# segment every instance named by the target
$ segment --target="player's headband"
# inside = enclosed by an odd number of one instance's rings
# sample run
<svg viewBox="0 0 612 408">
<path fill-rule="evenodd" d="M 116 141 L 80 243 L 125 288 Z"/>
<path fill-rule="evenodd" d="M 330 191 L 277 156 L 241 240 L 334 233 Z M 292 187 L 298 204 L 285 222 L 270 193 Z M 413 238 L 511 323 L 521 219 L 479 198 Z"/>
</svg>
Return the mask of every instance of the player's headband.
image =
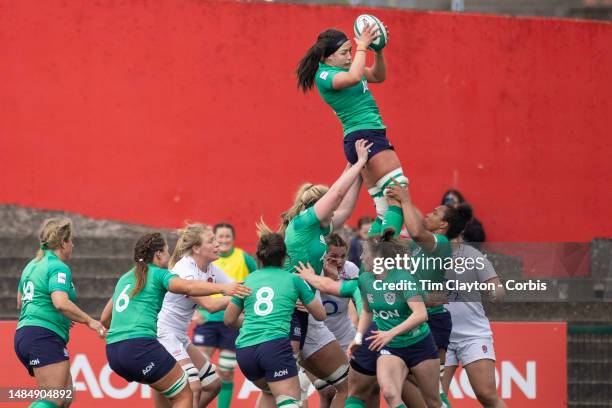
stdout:
<svg viewBox="0 0 612 408">
<path fill-rule="evenodd" d="M 328 39 L 325 49 L 324 53 L 324 57 L 326 58 L 335 53 L 347 40 L 348 42 L 348 37 L 342 32 L 339 31 L 332 36 L 332 37 Z"/>
</svg>

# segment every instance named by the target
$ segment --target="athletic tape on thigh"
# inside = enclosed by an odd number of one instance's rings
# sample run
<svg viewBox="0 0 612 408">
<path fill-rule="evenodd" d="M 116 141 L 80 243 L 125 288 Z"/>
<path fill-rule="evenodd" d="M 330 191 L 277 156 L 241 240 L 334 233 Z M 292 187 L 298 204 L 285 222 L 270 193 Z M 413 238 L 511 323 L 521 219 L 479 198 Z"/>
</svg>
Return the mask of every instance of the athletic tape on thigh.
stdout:
<svg viewBox="0 0 612 408">
<path fill-rule="evenodd" d="M 382 189 L 377 186 L 375 186 L 367 190 L 370 196 L 371 196 L 374 202 L 376 210 L 377 217 L 383 219 L 388 207 L 388 203 L 385 197 L 384 197 Z"/>
<path fill-rule="evenodd" d="M 311 384 L 311 382 L 304 369 L 298 366 L 298 378 L 300 386 L 301 396 L 301 401 L 303 401 L 307 400 L 308 396 L 308 390 Z"/>
<path fill-rule="evenodd" d="M 200 382 L 203 387 L 208 385 L 215 381 L 218 377 L 216 373 L 216 369 L 215 365 L 207 361 L 200 371 L 198 375 Z"/>
<path fill-rule="evenodd" d="M 219 369 L 220 369 L 224 371 L 233 371 L 235 367 L 237 364 L 236 355 L 234 352 L 228 351 L 221 351 L 219 357 Z"/>
<path fill-rule="evenodd" d="M 164 391 L 162 393 L 165 397 L 170 399 L 177 395 L 184 389 L 187 384 L 187 373 L 183 371 L 182 375 L 181 376 L 174 384 Z"/>
<path fill-rule="evenodd" d="M 349 364 L 344 364 L 339 367 L 330 375 L 324 379 L 329 385 L 335 386 L 343 382 L 348 376 L 349 368 Z"/>
<path fill-rule="evenodd" d="M 180 367 L 186 372 L 186 373 L 188 377 L 188 381 L 191 383 L 192 382 L 197 382 L 199 381 L 198 372 L 197 368 L 191 363 L 188 363 Z"/>
<path fill-rule="evenodd" d="M 293 398 L 289 396 L 284 395 L 280 395 L 275 398 L 277 407 L 290 408 L 299 408 L 300 406 L 299 402 Z"/>
<path fill-rule="evenodd" d="M 382 177 L 376 182 L 376 186 L 383 191 L 384 195 L 385 190 L 389 185 L 393 183 L 393 179 L 397 180 L 401 185 L 408 185 L 409 181 L 407 177 L 403 174 L 402 168 L 400 167 L 388 173 Z"/>
</svg>

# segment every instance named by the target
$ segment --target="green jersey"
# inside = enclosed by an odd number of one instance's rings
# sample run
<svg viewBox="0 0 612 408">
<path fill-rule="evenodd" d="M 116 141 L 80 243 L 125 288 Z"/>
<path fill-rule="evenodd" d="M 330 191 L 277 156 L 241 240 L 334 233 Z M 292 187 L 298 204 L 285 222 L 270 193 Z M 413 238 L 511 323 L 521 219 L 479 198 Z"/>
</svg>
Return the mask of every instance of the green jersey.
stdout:
<svg viewBox="0 0 612 408">
<path fill-rule="evenodd" d="M 332 82 L 335 75 L 340 72 L 347 72 L 347 69 L 330 66 L 319 62 L 319 67 L 315 79 L 316 86 L 321 96 L 324 100 L 334 111 L 340 120 L 343 126 L 345 136 L 353 131 L 365 129 L 382 129 L 386 128 L 382 121 L 377 104 L 368 88 L 367 79 L 363 76 L 360 83 L 350 87 L 338 90 L 333 89 Z"/>
<path fill-rule="evenodd" d="M 289 274 L 281 268 L 273 267 L 266 267 L 249 274 L 245 280 L 244 285 L 252 289 L 252 294 L 245 298 L 233 297 L 231 302 L 240 308 L 244 310 L 244 321 L 240 329 L 240 333 L 236 341 L 236 348 L 242 348 L 258 344 L 275 339 L 288 337 L 290 329 L 290 323 L 298 298 L 306 306 L 314 299 L 314 295 L 307 284 L 295 274 Z"/>
<path fill-rule="evenodd" d="M 441 283 L 445 281 L 445 270 L 444 266 L 445 260 L 452 256 L 452 250 L 450 242 L 446 236 L 438 234 L 433 234 L 436 240 L 436 244 L 432 251 L 426 251 L 414 241 L 410 242 L 413 260 L 413 265 L 418 265 L 415 269 L 414 276 L 420 281 L 429 281 L 437 283 Z M 443 313 L 445 311 L 444 307 L 443 305 L 427 308 L 429 314 Z"/>
<path fill-rule="evenodd" d="M 359 279 L 351 279 L 349 280 L 342 280 L 340 286 L 339 293 L 340 297 L 348 298 L 352 298 L 355 305 L 356 310 L 360 316 L 362 308 L 362 303 L 361 294 L 359 288 Z"/>
<path fill-rule="evenodd" d="M 422 294 L 414 277 L 408 271 L 391 270 L 385 278 L 377 281 L 375 273 L 364 273 L 359 276 L 359 284 L 363 302 L 368 305 L 374 316 L 374 321 L 380 331 L 388 331 L 404 322 L 412 313 L 407 301 L 413 297 Z M 430 333 L 429 325 L 425 322 L 412 329 L 393 338 L 388 345 L 395 348 L 407 347 L 420 341 Z M 382 284 L 394 284 L 402 286 L 396 288 L 386 287 Z"/>
<path fill-rule="evenodd" d="M 112 299 L 113 307 L 111 324 L 106 339 L 108 344 L 115 343 L 123 340 L 135 338 L 157 338 L 157 317 L 162 305 L 171 280 L 177 276 L 168 270 L 160 268 L 152 264 L 148 264 L 146 284 L 139 293 L 132 297 L 131 293 L 136 284 L 135 268 L 124 274 L 117 283 Z"/>
<path fill-rule="evenodd" d="M 291 220 L 285 232 L 285 242 L 287 249 L 287 257 L 284 266 L 286 270 L 292 272 L 296 270 L 293 268 L 301 262 L 305 265 L 309 262 L 317 275 L 321 275 L 323 267 L 323 261 L 327 248 L 326 237 L 331 231 L 331 225 L 325 228 L 321 228 L 320 221 L 317 217 L 313 206 L 302 212 Z"/>
<path fill-rule="evenodd" d="M 17 329 L 26 326 L 38 326 L 51 330 L 64 339 L 67 344 L 69 340 L 69 333 L 71 321 L 56 309 L 52 301 L 51 294 L 56 291 L 66 292 L 70 301 L 76 302 L 76 291 L 72 281 L 71 270 L 52 250 L 46 250 L 43 257 L 39 260 L 32 260 L 25 268 L 22 273 L 18 290 L 21 295 L 22 305 Z"/>
</svg>

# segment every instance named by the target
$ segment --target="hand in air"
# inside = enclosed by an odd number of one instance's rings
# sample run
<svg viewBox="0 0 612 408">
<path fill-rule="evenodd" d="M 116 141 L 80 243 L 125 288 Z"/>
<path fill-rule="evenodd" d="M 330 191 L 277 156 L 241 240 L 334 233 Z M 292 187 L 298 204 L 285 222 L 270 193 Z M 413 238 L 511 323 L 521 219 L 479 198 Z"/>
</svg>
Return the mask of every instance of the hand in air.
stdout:
<svg viewBox="0 0 612 408">
<path fill-rule="evenodd" d="M 373 143 L 369 143 L 364 139 L 360 139 L 355 142 L 355 147 L 358 159 L 358 162 L 364 164 L 367 162 L 369 153 L 369 149 L 373 146 Z"/>
<path fill-rule="evenodd" d="M 360 37 L 355 39 L 357 43 L 361 42 L 367 47 L 381 35 L 380 31 L 375 23 L 371 25 L 369 24 L 365 24 L 362 30 Z"/>
<path fill-rule="evenodd" d="M 394 199 L 402 203 L 409 201 L 408 187 L 400 184 L 395 178 L 392 178 L 393 184 L 390 184 L 386 189 L 385 195 L 389 198 Z"/>
</svg>

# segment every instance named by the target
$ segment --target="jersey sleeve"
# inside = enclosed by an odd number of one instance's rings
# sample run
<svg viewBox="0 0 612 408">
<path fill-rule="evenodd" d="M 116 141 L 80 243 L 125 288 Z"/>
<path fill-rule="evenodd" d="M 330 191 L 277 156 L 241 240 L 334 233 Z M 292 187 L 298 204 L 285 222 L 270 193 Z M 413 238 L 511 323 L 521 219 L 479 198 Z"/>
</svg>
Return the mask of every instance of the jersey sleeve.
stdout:
<svg viewBox="0 0 612 408">
<path fill-rule="evenodd" d="M 413 297 L 419 295 L 422 297 L 423 301 L 427 300 L 426 296 L 428 296 L 424 292 L 420 290 L 419 285 L 416 279 L 410 274 L 406 273 L 405 281 L 412 282 L 414 286 L 414 289 L 410 288 L 407 288 L 401 291 L 403 297 L 407 301 Z"/>
<path fill-rule="evenodd" d="M 244 256 L 245 263 L 247 267 L 249 273 L 251 273 L 257 269 L 257 265 L 254 259 L 245 251 L 243 252 Z"/>
<path fill-rule="evenodd" d="M 434 248 L 430 253 L 433 256 L 445 258 L 446 257 L 450 257 L 452 254 L 451 244 L 446 236 L 439 234 L 433 234 L 436 241 L 436 244 Z"/>
<path fill-rule="evenodd" d="M 354 291 L 352 295 L 352 299 L 355 305 L 358 315 L 361 315 L 362 307 L 362 299 L 360 290 L 358 286 L 357 286 Z"/>
<path fill-rule="evenodd" d="M 237 296 L 233 296 L 231 300 L 232 303 L 242 309 L 244 308 L 244 299 Z"/>
<path fill-rule="evenodd" d="M 343 280 L 341 283 L 339 293 L 340 297 L 347 298 L 348 298 L 352 297 L 354 292 L 359 289 L 359 283 L 358 279 L 353 279 L 349 280 Z"/>
<path fill-rule="evenodd" d="M 177 275 L 170 271 L 166 269 L 162 269 L 160 268 L 155 270 L 155 275 L 160 284 L 165 288 L 163 289 L 169 290 L 169 282 L 173 279 L 178 277 Z"/>
<path fill-rule="evenodd" d="M 304 305 L 311 303 L 315 296 L 311 289 L 305 281 L 293 273 L 291 276 L 294 282 L 294 286 L 298 292 L 298 296 Z"/>
<path fill-rule="evenodd" d="M 292 220 L 293 223 L 296 230 L 306 229 L 306 228 L 315 226 L 319 228 L 320 220 L 318 219 L 313 206 L 303 211 Z"/>
<path fill-rule="evenodd" d="M 327 69 L 320 69 L 316 75 L 316 83 L 318 88 L 329 91 L 333 90 L 333 77 L 340 71 L 336 71 Z"/>
<path fill-rule="evenodd" d="M 50 293 L 57 291 L 69 292 L 72 286 L 72 279 L 71 272 L 69 267 L 63 263 L 53 263 L 50 268 L 48 276 L 49 276 L 48 284 L 49 292 Z"/>
</svg>

